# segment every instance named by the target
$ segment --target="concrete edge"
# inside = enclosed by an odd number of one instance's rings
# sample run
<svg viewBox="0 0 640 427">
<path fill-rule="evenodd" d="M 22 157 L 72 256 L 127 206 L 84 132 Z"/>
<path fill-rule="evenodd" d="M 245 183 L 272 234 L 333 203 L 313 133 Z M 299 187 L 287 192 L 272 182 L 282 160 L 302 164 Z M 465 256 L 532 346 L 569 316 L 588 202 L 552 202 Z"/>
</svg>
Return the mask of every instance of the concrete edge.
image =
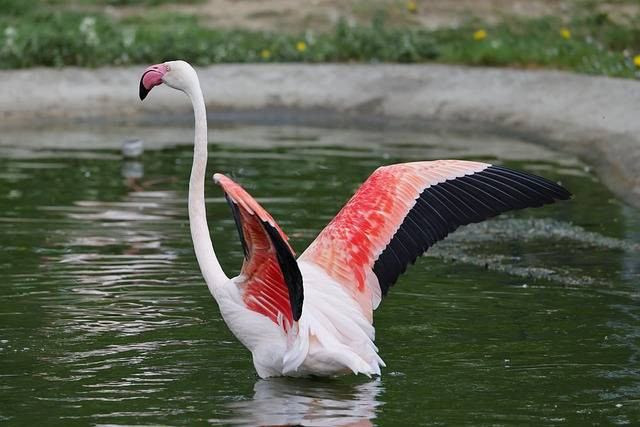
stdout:
<svg viewBox="0 0 640 427">
<path fill-rule="evenodd" d="M 341 118 L 342 125 L 373 120 L 384 126 L 395 125 L 419 128 L 441 122 L 453 128 L 479 126 L 484 129 L 515 134 L 529 141 L 545 145 L 555 150 L 576 155 L 592 165 L 604 183 L 625 201 L 640 208 L 640 81 L 587 76 L 561 72 L 459 67 L 438 65 L 336 65 L 280 64 L 244 65 L 222 65 L 198 69 L 208 108 L 219 116 L 227 112 L 241 122 L 241 111 L 249 115 L 268 114 L 276 122 L 275 115 L 285 112 L 290 121 L 304 121 L 321 111 L 328 117 Z M 33 126 L 34 122 L 105 118 L 133 120 L 179 113 L 188 114 L 190 106 L 184 95 L 166 88 L 155 88 L 143 104 L 137 97 L 139 77 L 144 67 L 85 69 L 76 68 L 0 71 L 0 132 L 7 127 Z"/>
</svg>

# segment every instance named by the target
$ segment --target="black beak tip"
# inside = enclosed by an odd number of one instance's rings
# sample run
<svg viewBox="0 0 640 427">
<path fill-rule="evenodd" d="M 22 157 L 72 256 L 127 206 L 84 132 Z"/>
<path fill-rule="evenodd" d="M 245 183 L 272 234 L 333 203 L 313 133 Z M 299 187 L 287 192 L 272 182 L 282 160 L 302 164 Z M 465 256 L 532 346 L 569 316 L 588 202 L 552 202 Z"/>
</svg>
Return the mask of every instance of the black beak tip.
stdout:
<svg viewBox="0 0 640 427">
<path fill-rule="evenodd" d="M 151 90 L 146 89 L 143 83 L 142 79 L 141 78 L 139 89 L 139 94 L 140 100 L 144 100 L 150 91 Z"/>
</svg>

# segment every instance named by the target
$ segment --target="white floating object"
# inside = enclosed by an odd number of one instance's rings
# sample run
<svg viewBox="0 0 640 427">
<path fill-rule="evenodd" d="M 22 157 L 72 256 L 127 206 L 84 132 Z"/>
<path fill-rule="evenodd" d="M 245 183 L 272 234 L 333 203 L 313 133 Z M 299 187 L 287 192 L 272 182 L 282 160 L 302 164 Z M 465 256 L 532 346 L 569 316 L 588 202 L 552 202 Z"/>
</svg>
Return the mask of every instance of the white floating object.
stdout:
<svg viewBox="0 0 640 427">
<path fill-rule="evenodd" d="M 131 158 L 135 158 L 141 156 L 144 150 L 144 145 L 143 140 L 139 139 L 125 139 L 122 144 L 122 153 L 124 157 Z"/>
</svg>

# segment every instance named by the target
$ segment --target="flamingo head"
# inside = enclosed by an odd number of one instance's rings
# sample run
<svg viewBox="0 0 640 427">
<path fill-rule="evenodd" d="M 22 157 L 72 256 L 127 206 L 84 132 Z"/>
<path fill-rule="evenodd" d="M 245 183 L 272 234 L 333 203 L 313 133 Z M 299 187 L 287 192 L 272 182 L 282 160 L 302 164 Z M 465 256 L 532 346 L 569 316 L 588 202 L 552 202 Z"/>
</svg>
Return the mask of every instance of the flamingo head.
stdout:
<svg viewBox="0 0 640 427">
<path fill-rule="evenodd" d="M 193 82 L 198 80 L 194 70 L 191 65 L 184 61 L 179 60 L 177 61 L 170 61 L 163 63 L 150 66 L 144 72 L 140 80 L 139 93 L 140 99 L 144 100 L 153 87 L 157 86 L 164 83 L 171 87 L 185 92 Z"/>
</svg>

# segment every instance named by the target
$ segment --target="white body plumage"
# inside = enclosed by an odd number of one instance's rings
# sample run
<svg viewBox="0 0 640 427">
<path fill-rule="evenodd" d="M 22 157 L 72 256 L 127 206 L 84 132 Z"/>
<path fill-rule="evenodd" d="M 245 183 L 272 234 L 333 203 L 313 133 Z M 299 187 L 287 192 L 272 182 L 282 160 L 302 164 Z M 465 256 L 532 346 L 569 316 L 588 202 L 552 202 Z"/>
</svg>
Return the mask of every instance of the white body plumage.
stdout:
<svg viewBox="0 0 640 427">
<path fill-rule="evenodd" d="M 221 314 L 232 332 L 252 353 L 254 366 L 259 376 L 263 378 L 275 376 L 337 375 L 351 372 L 355 374 L 361 373 L 368 376 L 380 374 L 380 367 L 386 366 L 376 352 L 374 327 L 365 317 L 357 303 L 343 290 L 342 286 L 317 267 L 309 263 L 299 262 L 305 288 L 305 300 L 303 304 L 302 315 L 295 328 L 287 332 L 268 318 L 245 307 L 237 278 L 231 279 L 213 294 L 219 306 Z"/>
</svg>

